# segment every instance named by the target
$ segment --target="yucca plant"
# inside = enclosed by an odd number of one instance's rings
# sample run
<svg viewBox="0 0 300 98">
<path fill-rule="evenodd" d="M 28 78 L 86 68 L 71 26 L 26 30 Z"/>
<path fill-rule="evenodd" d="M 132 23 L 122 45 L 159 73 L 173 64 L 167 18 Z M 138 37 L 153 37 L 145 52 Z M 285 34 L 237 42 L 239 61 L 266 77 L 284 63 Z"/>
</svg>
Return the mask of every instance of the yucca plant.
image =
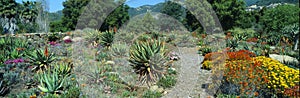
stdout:
<svg viewBox="0 0 300 98">
<path fill-rule="evenodd" d="M 64 76 L 69 76 L 71 72 L 73 65 L 72 63 L 67 63 L 69 64 L 63 63 L 59 63 L 61 64 L 55 64 L 54 67 L 55 71 L 57 71 L 59 75 Z"/>
<path fill-rule="evenodd" d="M 38 87 L 42 92 L 49 93 L 61 93 L 61 89 L 63 88 L 63 85 L 65 81 L 66 77 L 62 77 L 60 76 L 58 71 L 55 69 L 52 71 L 48 70 L 47 72 L 44 72 L 40 74 L 38 74 L 38 79 L 40 83 Z"/>
<path fill-rule="evenodd" d="M 34 68 L 32 70 L 42 71 L 46 69 L 48 69 L 49 65 L 50 67 L 51 62 L 52 62 L 57 58 L 55 58 L 53 53 L 49 53 L 47 46 L 46 46 L 44 50 L 38 49 L 36 51 L 29 53 L 27 53 L 27 56 L 30 60 L 30 64 L 31 62 L 34 66 Z"/>
<path fill-rule="evenodd" d="M 139 41 L 132 45 L 130 49 L 130 56 L 129 61 L 131 64 L 131 65 L 137 74 L 139 74 L 139 80 L 143 85 L 146 81 L 149 87 L 149 84 L 157 81 L 157 79 L 159 79 L 163 72 L 161 70 L 164 68 L 164 64 L 159 62 L 158 63 L 159 59 L 166 57 L 166 48 L 163 41 L 158 40 L 148 40 L 150 41 L 143 42 L 139 42 Z M 151 59 L 154 57 L 161 57 L 158 59 Z"/>
<path fill-rule="evenodd" d="M 103 32 L 100 37 L 101 39 L 100 40 L 100 44 L 103 46 L 107 47 L 107 48 L 111 46 L 114 40 L 114 32 L 105 31 L 107 32 Z"/>
</svg>

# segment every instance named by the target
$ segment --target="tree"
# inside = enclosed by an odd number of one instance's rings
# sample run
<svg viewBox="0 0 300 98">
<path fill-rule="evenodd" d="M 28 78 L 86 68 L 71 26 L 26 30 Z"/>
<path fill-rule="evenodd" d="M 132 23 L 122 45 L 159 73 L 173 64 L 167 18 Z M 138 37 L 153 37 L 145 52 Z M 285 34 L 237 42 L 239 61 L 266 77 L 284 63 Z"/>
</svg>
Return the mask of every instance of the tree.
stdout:
<svg viewBox="0 0 300 98">
<path fill-rule="evenodd" d="M 104 23 L 106 18 L 108 18 L 109 13 L 113 12 L 113 10 L 119 6 L 120 2 L 112 0 L 91 0 L 89 4 L 83 9 L 82 9 L 83 11 L 79 19 L 78 20 L 77 27 L 75 28 L 80 29 L 89 28 L 100 29 L 101 25 Z M 76 22 L 73 21 L 76 26 Z M 78 12 L 80 12 L 79 9 Z"/>
<path fill-rule="evenodd" d="M 92 0 L 65 0 L 67 1 L 63 2 L 64 10 L 63 8 L 63 12 L 62 25 L 63 23 L 65 28 L 66 26 L 67 30 L 75 30 L 78 19 L 78 18 L 82 12 L 83 8 L 84 7 Z"/>
<path fill-rule="evenodd" d="M 171 1 L 166 1 L 168 2 L 165 2 L 163 7 L 160 12 L 171 16 L 172 17 L 173 17 L 179 21 L 183 21 L 182 20 L 184 17 L 184 10 L 182 6 L 176 3 Z"/>
<path fill-rule="evenodd" d="M 38 16 L 36 20 L 36 24 L 37 23 L 39 27 L 37 31 L 40 32 L 47 32 L 49 31 L 49 27 L 48 14 L 49 8 L 46 0 L 37 0 Z"/>
<path fill-rule="evenodd" d="M 100 30 L 100 31 L 104 31 L 108 30 L 113 27 L 120 28 L 122 25 L 123 24 L 127 21 L 129 20 L 129 13 L 128 15 L 129 6 L 124 4 L 123 4 L 119 6 L 115 9 L 114 10 L 111 14 L 109 14 L 105 20 L 105 22 L 101 25 Z"/>
<path fill-rule="evenodd" d="M 221 23 L 224 30 L 228 30 L 233 28 L 234 27 L 239 27 L 243 24 L 248 24 L 243 20 L 246 20 L 246 22 L 249 22 L 249 17 L 246 16 L 247 13 L 245 9 L 246 7 L 246 5 L 244 1 L 242 0 L 208 0 L 209 3 L 212 4 L 213 10 L 216 11 L 217 17 L 218 15 L 219 20 Z"/>
<path fill-rule="evenodd" d="M 1 24 L 5 31 L 9 31 L 10 33 L 14 34 L 14 33 L 17 28 L 17 24 L 16 26 L 17 20 L 16 20 L 18 13 L 17 15 L 18 11 L 17 13 L 18 10 L 16 6 L 18 6 L 18 4 L 14 1 L 16 0 L 1 0 L 0 3 L 0 18 Z"/>
<path fill-rule="evenodd" d="M 213 10 L 211 5 L 205 0 L 185 0 L 184 4 L 186 9 L 188 10 L 187 13 L 187 18 L 191 18 L 193 19 L 188 20 L 189 22 L 193 22 L 190 24 L 193 24 L 197 26 L 199 26 L 196 21 L 200 22 L 205 32 L 210 33 L 219 32 L 221 28 L 220 24 L 218 22 L 217 17 L 215 17 L 215 14 Z M 194 20 L 192 17 L 195 17 Z"/>
<path fill-rule="evenodd" d="M 261 24 L 263 24 L 266 31 L 267 32 L 272 32 L 270 31 L 279 32 L 283 29 L 281 28 L 283 28 L 288 25 L 298 23 L 299 21 L 299 14 L 300 8 L 298 6 L 294 5 L 283 5 L 268 9 L 263 13 L 262 19 L 260 21 Z"/>
</svg>

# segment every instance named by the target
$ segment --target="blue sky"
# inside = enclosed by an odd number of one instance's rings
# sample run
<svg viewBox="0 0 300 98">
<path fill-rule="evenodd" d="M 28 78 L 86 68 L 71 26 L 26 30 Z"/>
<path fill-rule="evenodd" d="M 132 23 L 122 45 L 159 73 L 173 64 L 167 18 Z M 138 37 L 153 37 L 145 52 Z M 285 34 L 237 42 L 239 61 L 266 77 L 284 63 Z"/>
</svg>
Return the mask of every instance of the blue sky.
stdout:
<svg viewBox="0 0 300 98">
<path fill-rule="evenodd" d="M 138 7 L 142 5 L 154 5 L 161 2 L 163 2 L 166 0 L 127 0 L 126 3 L 127 4 L 131 7 Z M 62 3 L 67 0 L 47 0 L 47 1 L 49 5 L 49 11 L 52 12 L 57 12 L 55 11 L 62 10 L 63 8 L 63 7 Z M 37 1 L 35 0 L 15 0 L 20 3 L 23 1 Z"/>
</svg>

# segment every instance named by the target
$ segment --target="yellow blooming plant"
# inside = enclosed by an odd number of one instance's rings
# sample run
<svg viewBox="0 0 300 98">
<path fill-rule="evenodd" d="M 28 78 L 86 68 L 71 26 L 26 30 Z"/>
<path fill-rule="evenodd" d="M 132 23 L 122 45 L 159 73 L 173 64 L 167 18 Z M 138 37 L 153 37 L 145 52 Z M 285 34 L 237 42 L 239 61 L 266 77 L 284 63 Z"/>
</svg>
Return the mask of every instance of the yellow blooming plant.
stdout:
<svg viewBox="0 0 300 98">
<path fill-rule="evenodd" d="M 296 85 L 297 84 L 299 84 L 299 69 L 294 69 L 287 66 L 274 59 L 263 56 L 253 58 L 260 62 L 262 62 L 262 66 L 266 71 L 268 75 L 268 79 L 271 81 L 268 81 L 268 88 L 272 88 L 276 90 L 282 90 L 288 88 L 290 88 Z"/>
</svg>

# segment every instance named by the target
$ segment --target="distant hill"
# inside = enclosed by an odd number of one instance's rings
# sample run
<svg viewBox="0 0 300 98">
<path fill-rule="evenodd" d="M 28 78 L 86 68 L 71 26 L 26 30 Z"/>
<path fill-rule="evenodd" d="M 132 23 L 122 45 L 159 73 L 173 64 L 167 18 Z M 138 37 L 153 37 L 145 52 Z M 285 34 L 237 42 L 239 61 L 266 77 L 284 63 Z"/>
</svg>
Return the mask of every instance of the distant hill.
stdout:
<svg viewBox="0 0 300 98">
<path fill-rule="evenodd" d="M 151 12 L 160 12 L 160 11 L 162 8 L 164 4 L 165 3 L 159 3 L 155 5 L 145 5 L 135 8 L 131 8 L 129 9 L 129 13 L 130 17 L 133 17 L 140 14 L 145 13 L 148 11 L 146 10 L 151 10 Z"/>
</svg>

